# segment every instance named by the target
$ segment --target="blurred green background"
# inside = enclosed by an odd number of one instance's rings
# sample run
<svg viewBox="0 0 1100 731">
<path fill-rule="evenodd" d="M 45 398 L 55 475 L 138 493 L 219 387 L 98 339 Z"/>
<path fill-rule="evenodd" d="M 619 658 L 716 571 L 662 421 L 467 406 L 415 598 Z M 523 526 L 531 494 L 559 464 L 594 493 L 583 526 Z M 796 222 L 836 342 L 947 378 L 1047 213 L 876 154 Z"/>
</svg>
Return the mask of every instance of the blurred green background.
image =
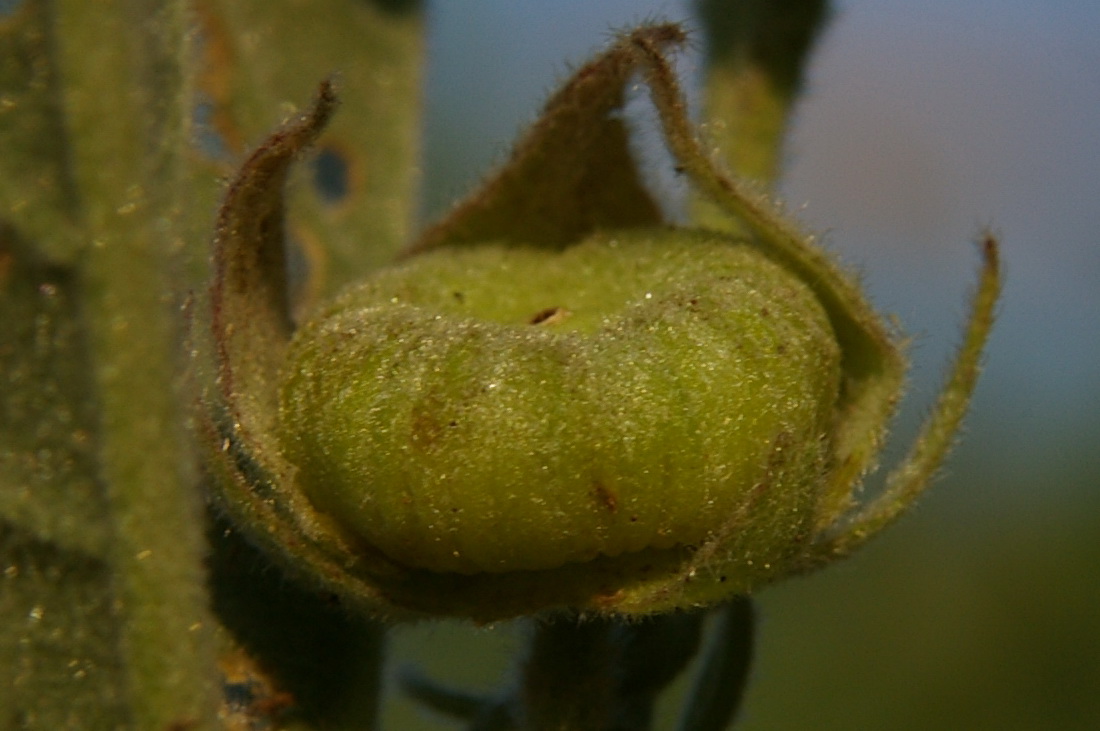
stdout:
<svg viewBox="0 0 1100 731">
<path fill-rule="evenodd" d="M 772 587 L 760 593 L 757 659 L 740 729 L 1100 729 L 1100 250 L 1095 241 L 1100 225 L 1100 64 L 1100 4 L 1082 0 L 1045 2 L 937 0 L 919 2 L 842 2 L 815 55 L 787 149 L 782 197 L 845 261 L 860 270 L 875 302 L 914 334 L 912 384 L 886 465 L 904 448 L 932 397 L 957 335 L 978 259 L 970 242 L 985 224 L 1003 235 L 1007 290 L 964 440 L 938 485 L 914 512 L 858 556 L 823 573 Z M 548 91 L 615 30 L 652 17 L 690 20 L 690 2 L 478 0 L 431 4 L 425 164 L 425 214 L 437 213 L 504 155 L 514 134 L 534 116 Z M 400 661 L 475 687 L 506 678 L 517 629 L 432 625 L 400 631 L 394 641 Z M 451 728 L 446 723 L 398 703 L 388 728 Z M 681 67 L 688 76 L 697 73 L 700 58 L 688 54 Z M 635 120 L 644 127 L 653 115 L 639 103 Z M 652 168 L 666 187 L 672 185 L 657 161 Z"/>
</svg>

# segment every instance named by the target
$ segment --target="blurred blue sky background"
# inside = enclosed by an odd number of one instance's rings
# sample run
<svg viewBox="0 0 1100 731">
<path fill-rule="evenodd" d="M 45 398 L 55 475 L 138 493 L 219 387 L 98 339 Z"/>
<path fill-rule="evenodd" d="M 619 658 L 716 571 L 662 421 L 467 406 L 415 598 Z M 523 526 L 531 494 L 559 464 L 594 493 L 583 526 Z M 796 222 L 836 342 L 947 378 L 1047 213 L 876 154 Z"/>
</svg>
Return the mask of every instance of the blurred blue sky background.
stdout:
<svg viewBox="0 0 1100 731">
<path fill-rule="evenodd" d="M 782 197 L 846 261 L 861 272 L 875 302 L 914 334 L 912 388 L 896 431 L 895 456 L 929 403 L 957 337 L 978 261 L 971 241 L 983 225 L 1003 236 L 1008 285 L 966 436 L 939 485 L 914 513 L 860 557 L 813 577 L 762 592 L 763 629 L 745 728 L 901 728 L 897 714 L 904 712 L 913 728 L 1096 728 L 1100 718 L 1100 420 L 1100 203 L 1100 3 L 1077 0 L 979 2 L 975 0 L 836 2 L 834 19 L 817 49 L 786 152 Z M 479 0 L 431 4 L 430 64 L 427 84 L 426 209 L 436 213 L 506 153 L 511 139 L 534 115 L 556 82 L 603 43 L 612 31 L 652 17 L 691 21 L 690 2 Z M 412 656 L 432 657 L 439 628 L 405 640 Z M 690 55 L 683 64 L 685 74 L 697 73 L 701 59 Z"/>
</svg>

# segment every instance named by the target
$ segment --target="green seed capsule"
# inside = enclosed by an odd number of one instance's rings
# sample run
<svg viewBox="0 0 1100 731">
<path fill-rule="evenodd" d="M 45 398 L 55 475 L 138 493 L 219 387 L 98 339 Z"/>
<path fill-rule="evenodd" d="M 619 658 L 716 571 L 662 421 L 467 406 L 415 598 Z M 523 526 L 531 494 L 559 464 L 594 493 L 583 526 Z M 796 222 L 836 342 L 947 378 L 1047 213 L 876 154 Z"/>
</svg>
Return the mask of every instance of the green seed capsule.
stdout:
<svg viewBox="0 0 1100 731">
<path fill-rule="evenodd" d="M 298 468 L 299 485 L 318 510 L 399 565 L 439 572 L 478 573 L 549 569 L 594 558 L 706 543 L 736 514 L 785 529 L 749 549 L 765 563 L 788 551 L 789 539 L 814 519 L 815 487 L 829 467 L 829 434 L 839 389 L 840 355 L 828 318 L 809 288 L 750 245 L 720 235 L 690 231 L 656 230 L 601 234 L 563 252 L 489 245 L 422 256 L 379 274 L 349 291 L 295 334 L 284 373 L 280 422 L 287 456 Z"/>
<path fill-rule="evenodd" d="M 863 477 L 873 468 L 903 386 L 905 363 L 899 336 L 876 314 L 853 279 L 765 199 L 715 168 L 683 113 L 686 107 L 664 54 L 685 37 L 676 26 L 646 26 L 624 36 L 577 72 L 552 99 L 504 168 L 406 249 L 406 258 L 346 291 L 296 329 L 290 318 L 282 220 L 284 183 L 292 163 L 320 132 L 337 105 L 332 85 L 324 84 L 312 109 L 273 133 L 245 162 L 228 189 L 217 223 L 210 306 L 214 376 L 206 391 L 202 428 L 220 508 L 247 537 L 300 576 L 378 617 L 453 616 L 485 622 L 556 609 L 636 616 L 712 605 L 786 575 L 812 570 L 850 553 L 904 512 L 926 487 L 952 445 L 974 387 L 1001 284 L 996 241 L 984 239 L 982 272 L 959 354 L 916 442 L 876 497 L 862 504 L 855 498 Z M 624 86 L 639 71 L 649 87 L 668 146 L 696 194 L 716 205 L 754 238 L 667 227 L 632 161 L 620 118 Z"/>
</svg>

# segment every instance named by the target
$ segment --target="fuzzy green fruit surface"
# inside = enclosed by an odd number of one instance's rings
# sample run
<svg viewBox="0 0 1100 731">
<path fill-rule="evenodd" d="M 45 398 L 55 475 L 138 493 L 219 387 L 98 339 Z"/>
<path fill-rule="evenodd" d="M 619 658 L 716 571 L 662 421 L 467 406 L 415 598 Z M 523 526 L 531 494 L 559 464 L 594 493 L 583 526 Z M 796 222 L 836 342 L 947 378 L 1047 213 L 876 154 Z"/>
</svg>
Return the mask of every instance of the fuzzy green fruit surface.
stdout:
<svg viewBox="0 0 1100 731">
<path fill-rule="evenodd" d="M 777 567 L 809 538 L 819 488 L 828 472 L 841 373 L 840 352 L 828 317 L 806 285 L 748 243 L 715 233 L 665 229 L 603 233 L 562 251 L 489 244 L 424 254 L 382 272 L 350 289 L 295 333 L 279 394 L 282 440 L 302 490 L 315 507 L 363 544 L 408 568 L 462 574 L 540 571 L 591 561 L 722 543 L 714 553 L 717 564 L 755 563 L 760 569 L 731 572 L 751 576 Z"/>
</svg>

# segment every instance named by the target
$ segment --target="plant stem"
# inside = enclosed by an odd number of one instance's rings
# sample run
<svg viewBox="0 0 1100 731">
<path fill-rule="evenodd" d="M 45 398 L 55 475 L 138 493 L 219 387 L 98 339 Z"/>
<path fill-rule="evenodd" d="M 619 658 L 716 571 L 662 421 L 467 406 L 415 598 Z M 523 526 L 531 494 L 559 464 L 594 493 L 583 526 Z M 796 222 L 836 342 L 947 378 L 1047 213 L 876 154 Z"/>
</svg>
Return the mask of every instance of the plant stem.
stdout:
<svg viewBox="0 0 1100 731">
<path fill-rule="evenodd" d="M 65 0 L 56 3 L 61 72 L 66 91 L 64 103 L 73 143 L 72 160 L 82 205 L 80 213 L 86 248 L 82 272 L 100 408 L 100 463 L 113 518 L 111 561 L 114 573 L 118 616 L 122 618 L 121 645 L 127 680 L 126 694 L 135 728 L 216 728 L 214 621 L 204 591 L 202 512 L 186 434 L 180 383 L 179 320 L 169 285 L 174 252 L 184 245 L 179 226 L 189 197 L 183 150 L 191 108 L 186 63 L 189 32 L 185 2 L 113 0 L 94 4 Z"/>
<path fill-rule="evenodd" d="M 716 624 L 701 671 L 686 703 L 679 728 L 683 731 L 722 731 L 730 727 L 740 707 L 747 684 L 753 653 L 754 615 L 751 599 L 741 595 L 716 611 Z"/>
<path fill-rule="evenodd" d="M 579 620 L 572 617 L 562 617 L 539 624 L 532 640 L 530 655 L 526 665 L 522 699 L 524 729 L 535 731 L 582 729 L 586 731 L 643 731 L 651 726 L 656 698 L 676 678 L 698 652 L 706 612 L 683 612 L 629 620 L 614 618 Z"/>
<path fill-rule="evenodd" d="M 523 717 L 520 726 L 526 731 L 598 731 L 608 728 L 613 717 L 616 698 L 615 674 L 619 653 L 613 642 L 614 619 L 579 619 L 570 615 L 541 621 L 537 624 L 524 671 L 522 694 Z"/>
<path fill-rule="evenodd" d="M 721 151 L 728 171 L 738 177 L 772 188 L 779 177 L 782 160 L 782 147 L 795 101 L 802 88 L 808 58 L 829 17 L 829 0 L 697 0 L 697 7 L 704 24 L 706 41 L 706 68 L 703 119 L 708 144 Z M 693 211 L 696 222 L 711 226 L 730 227 L 729 217 L 706 202 L 697 201 Z"/>
</svg>

